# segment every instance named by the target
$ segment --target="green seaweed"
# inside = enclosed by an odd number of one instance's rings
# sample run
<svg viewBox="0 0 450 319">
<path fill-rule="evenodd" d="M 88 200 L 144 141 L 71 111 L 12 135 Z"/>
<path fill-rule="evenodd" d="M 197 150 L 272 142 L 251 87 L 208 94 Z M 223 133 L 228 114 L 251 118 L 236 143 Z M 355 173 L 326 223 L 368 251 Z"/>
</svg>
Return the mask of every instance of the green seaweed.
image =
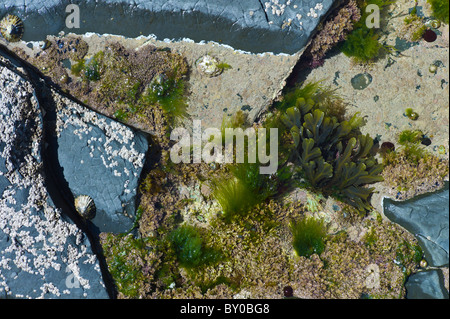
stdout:
<svg viewBox="0 0 450 319">
<path fill-rule="evenodd" d="M 199 230 L 192 226 L 188 225 L 182 225 L 170 233 L 168 237 L 174 249 L 178 261 L 181 266 L 190 269 L 218 262 L 222 257 L 220 251 L 207 247 L 205 245 Z"/>
<path fill-rule="evenodd" d="M 422 139 L 423 135 L 422 131 L 418 130 L 403 130 L 399 135 L 398 139 L 398 143 L 402 145 L 415 144 L 420 143 L 421 139 Z"/>
<path fill-rule="evenodd" d="M 366 20 L 371 12 L 366 12 L 366 7 L 369 5 L 376 5 L 380 10 L 380 18 L 385 20 L 386 10 L 395 1 L 387 0 L 362 0 L 357 2 L 361 10 L 361 19 L 356 23 L 355 23 L 353 31 L 347 36 L 347 38 L 340 47 L 341 50 L 346 56 L 351 57 L 358 63 L 368 63 L 376 60 L 382 52 L 388 51 L 388 48 L 381 43 L 378 29 L 370 28 L 367 27 Z"/>
<path fill-rule="evenodd" d="M 78 60 L 77 63 L 71 66 L 71 71 L 73 75 L 80 76 L 82 77 L 83 81 L 99 81 L 101 77 L 101 70 L 102 60 L 104 56 L 103 51 L 100 51 L 94 55 L 94 56 L 87 60 L 83 59 Z"/>
<path fill-rule="evenodd" d="M 320 255 L 323 251 L 325 247 L 326 228 L 322 220 L 310 217 L 306 217 L 299 221 L 291 223 L 291 231 L 293 236 L 293 240 L 292 244 L 298 256 L 310 257 L 311 255 L 316 254 Z"/>
<path fill-rule="evenodd" d="M 142 102 L 147 105 L 159 104 L 165 113 L 167 115 L 173 120 L 188 117 L 186 98 L 186 87 L 183 79 L 176 79 L 174 75 L 167 77 L 160 77 L 150 85 L 150 86 L 142 97 Z"/>
<path fill-rule="evenodd" d="M 84 70 L 85 66 L 85 60 L 83 59 L 81 59 L 77 61 L 77 63 L 71 65 L 71 73 L 77 76 L 80 76 L 82 71 Z"/>
<path fill-rule="evenodd" d="M 242 215 L 248 212 L 250 209 L 261 201 L 260 196 L 251 191 L 247 185 L 241 180 L 237 178 L 230 178 L 232 179 L 222 180 L 222 179 L 214 181 L 213 190 L 213 196 L 218 201 L 222 208 L 226 220 L 229 221 L 236 215 Z"/>
<path fill-rule="evenodd" d="M 370 248 L 373 247 L 376 243 L 378 239 L 377 234 L 376 236 L 376 232 L 374 229 L 370 229 L 366 234 L 363 239 L 366 246 Z"/>
<path fill-rule="evenodd" d="M 433 14 L 434 17 L 438 19 L 447 24 L 449 23 L 449 0 L 427 0 L 427 1 L 431 6 Z"/>
<path fill-rule="evenodd" d="M 346 56 L 354 58 L 356 62 L 361 63 L 366 63 L 374 60 L 378 57 L 380 53 L 385 47 L 380 43 L 379 39 L 379 35 L 372 29 L 367 28 L 363 25 L 362 27 L 356 29 L 351 33 L 348 36 L 346 40 L 341 47 L 341 50 Z"/>
<path fill-rule="evenodd" d="M 227 63 L 223 62 L 222 62 L 218 64 L 217 65 L 216 67 L 222 71 L 232 69 L 232 66 Z"/>
<path fill-rule="evenodd" d="M 416 264 L 420 263 L 423 257 L 423 251 L 419 245 L 414 245 L 410 243 L 405 240 L 402 241 L 404 242 L 399 243 L 399 244 L 396 250 L 396 258 L 397 264 L 401 265 L 403 267 L 412 262 Z"/>
<path fill-rule="evenodd" d="M 118 120 L 118 121 L 125 122 L 128 118 L 129 115 L 128 114 L 125 110 L 121 109 L 120 109 L 113 113 L 114 118 Z"/>
<path fill-rule="evenodd" d="M 295 99 L 291 96 L 289 101 L 295 101 L 293 106 L 289 107 L 280 117 L 283 123 L 292 136 L 293 146 L 290 160 L 300 168 L 302 175 L 310 187 L 321 191 L 326 195 L 331 195 L 355 207 L 361 211 L 370 210 L 369 198 L 374 189 L 365 187 L 365 185 L 375 183 L 383 180 L 380 174 L 383 168 L 370 153 L 373 146 L 373 139 L 368 135 L 362 135 L 358 129 L 366 122 L 357 114 L 347 120 L 340 120 L 336 117 L 328 114 L 327 109 L 321 106 L 322 103 L 315 103 L 313 99 L 299 96 Z M 302 93 L 301 89 L 293 92 Z"/>
<path fill-rule="evenodd" d="M 149 243 L 149 239 L 141 238 L 136 238 L 130 235 L 116 235 L 108 234 L 104 243 L 103 244 L 103 248 L 108 264 L 109 271 L 113 278 L 119 292 L 128 297 L 134 298 L 139 297 L 139 293 L 143 283 L 145 282 L 145 277 L 142 271 L 142 265 L 139 260 L 145 260 L 145 256 L 147 253 L 147 246 Z"/>
<path fill-rule="evenodd" d="M 413 111 L 413 109 L 411 108 L 407 108 L 405 111 L 405 117 L 406 115 L 409 119 L 413 120 L 417 120 L 419 116 L 417 112 Z"/>
<path fill-rule="evenodd" d="M 136 216 L 132 226 L 128 232 L 126 233 L 131 233 L 131 232 L 139 227 L 139 223 L 141 219 L 144 212 L 144 208 L 143 210 L 142 206 L 139 206 L 137 210 L 136 211 Z"/>
<path fill-rule="evenodd" d="M 231 178 L 222 178 L 213 180 L 213 196 L 220 204 L 224 213 L 225 220 L 229 222 L 234 218 L 246 215 L 257 205 L 265 202 L 270 198 L 274 198 L 283 195 L 294 186 L 291 170 L 287 167 L 279 167 L 275 173 L 270 175 L 260 173 L 261 164 L 259 162 L 253 163 L 246 162 L 233 165 L 230 165 Z"/>
<path fill-rule="evenodd" d="M 411 39 L 413 42 L 417 42 L 417 41 L 421 40 L 424 34 L 427 29 L 427 26 L 425 25 L 423 25 L 415 31 L 412 36 Z"/>
</svg>

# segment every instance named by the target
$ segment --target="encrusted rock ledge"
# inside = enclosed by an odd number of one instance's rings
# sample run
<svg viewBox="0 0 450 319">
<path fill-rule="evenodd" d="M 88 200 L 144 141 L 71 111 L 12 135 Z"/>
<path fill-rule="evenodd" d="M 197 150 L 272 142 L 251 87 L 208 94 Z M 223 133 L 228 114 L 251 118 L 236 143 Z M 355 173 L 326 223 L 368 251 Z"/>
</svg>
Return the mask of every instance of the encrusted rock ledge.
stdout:
<svg viewBox="0 0 450 319">
<path fill-rule="evenodd" d="M 103 281 L 98 260 L 86 235 L 56 207 L 46 190 L 41 151 L 43 140 L 43 119 L 33 87 L 29 81 L 5 67 L 2 62 L 0 69 L 0 192 L 0 291 L 1 297 L 26 298 L 109 298 Z"/>
</svg>

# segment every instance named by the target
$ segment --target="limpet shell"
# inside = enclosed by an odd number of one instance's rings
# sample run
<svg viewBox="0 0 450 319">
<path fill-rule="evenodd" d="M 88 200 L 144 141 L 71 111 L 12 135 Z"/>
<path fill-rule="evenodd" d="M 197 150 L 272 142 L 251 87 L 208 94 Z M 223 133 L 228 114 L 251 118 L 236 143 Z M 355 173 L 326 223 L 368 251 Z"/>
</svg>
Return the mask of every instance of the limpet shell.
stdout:
<svg viewBox="0 0 450 319">
<path fill-rule="evenodd" d="M 90 196 L 86 195 L 81 195 L 75 198 L 75 208 L 78 213 L 85 219 L 89 220 L 94 218 L 96 213 L 96 209 L 95 204 L 93 200 Z"/>
<path fill-rule="evenodd" d="M 24 31 L 24 26 L 22 20 L 18 17 L 14 15 L 9 14 L 3 18 L 0 22 L 0 31 L 3 37 L 9 42 L 16 42 L 20 41 L 23 35 Z"/>
</svg>

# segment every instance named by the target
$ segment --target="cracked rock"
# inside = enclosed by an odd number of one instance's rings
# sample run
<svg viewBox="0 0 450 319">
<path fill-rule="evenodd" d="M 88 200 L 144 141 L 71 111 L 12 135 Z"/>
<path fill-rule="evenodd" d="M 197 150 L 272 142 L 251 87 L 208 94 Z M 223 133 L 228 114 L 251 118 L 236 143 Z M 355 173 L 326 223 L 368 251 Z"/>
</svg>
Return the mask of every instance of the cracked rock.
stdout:
<svg viewBox="0 0 450 319">
<path fill-rule="evenodd" d="M 0 298 L 109 298 L 103 281 L 98 260 L 86 235 L 67 217 L 56 207 L 46 188 L 41 149 L 43 142 L 43 120 L 33 86 L 24 78 L 0 64 Z"/>
</svg>

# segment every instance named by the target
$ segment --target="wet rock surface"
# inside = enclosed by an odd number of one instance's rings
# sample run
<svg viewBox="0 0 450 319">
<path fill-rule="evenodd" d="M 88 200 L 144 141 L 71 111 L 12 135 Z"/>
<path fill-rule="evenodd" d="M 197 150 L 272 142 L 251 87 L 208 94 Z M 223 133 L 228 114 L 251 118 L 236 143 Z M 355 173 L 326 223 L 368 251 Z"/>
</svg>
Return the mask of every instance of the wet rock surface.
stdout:
<svg viewBox="0 0 450 319">
<path fill-rule="evenodd" d="M 0 296 L 18 298 L 108 298 L 109 296 L 103 280 L 99 262 L 88 238 L 77 225 L 56 207 L 46 188 L 42 151 L 43 139 L 43 119 L 33 86 L 26 79 L 5 67 L 1 62 L 0 67 L 0 246 Z"/>
<path fill-rule="evenodd" d="M 99 232 L 123 233 L 131 229 L 135 220 L 137 187 L 141 171 L 144 165 L 148 144 L 146 136 L 108 118 L 90 110 L 54 92 L 54 99 L 56 103 L 56 126 L 58 157 L 59 163 L 63 171 L 63 176 L 74 197 L 82 195 L 89 195 L 94 201 L 97 212 L 91 222 Z"/>
<path fill-rule="evenodd" d="M 448 265 L 449 261 L 449 192 L 447 183 L 446 189 L 430 194 L 421 196 L 405 202 L 394 202 L 390 200 L 386 200 L 384 206 L 384 212 L 387 217 L 393 221 L 401 225 L 416 236 L 425 252 L 425 256 L 430 266 L 438 267 Z"/>
<path fill-rule="evenodd" d="M 244 1 L 234 0 L 216 0 L 212 1 L 202 0 L 155 0 L 151 1 L 141 0 L 135 1 L 113 0 L 101 1 L 85 0 L 78 2 L 82 23 L 76 32 L 80 34 L 91 32 L 115 34 L 131 37 L 154 34 L 160 39 L 178 39 L 189 38 L 199 42 L 203 40 L 228 44 L 235 48 L 255 53 L 268 52 L 293 54 L 299 51 L 305 46 L 321 19 L 336 1 L 332 0 L 248 0 Z M 62 30 L 73 31 L 65 26 L 66 6 L 73 2 L 68 0 L 44 0 L 24 1 L 19 4 L 12 0 L 5 0 L 0 10 L 0 16 L 7 12 L 23 16 L 25 24 L 41 26 L 26 29 L 24 36 L 25 41 L 43 39 L 46 35 L 55 34 Z"/>
<path fill-rule="evenodd" d="M 443 274 L 440 270 L 432 270 L 428 271 L 425 271 L 414 274 L 408 278 L 408 280 L 405 285 L 407 290 L 407 299 L 448 299 L 449 297 L 448 293 L 443 284 L 444 281 Z"/>
</svg>

